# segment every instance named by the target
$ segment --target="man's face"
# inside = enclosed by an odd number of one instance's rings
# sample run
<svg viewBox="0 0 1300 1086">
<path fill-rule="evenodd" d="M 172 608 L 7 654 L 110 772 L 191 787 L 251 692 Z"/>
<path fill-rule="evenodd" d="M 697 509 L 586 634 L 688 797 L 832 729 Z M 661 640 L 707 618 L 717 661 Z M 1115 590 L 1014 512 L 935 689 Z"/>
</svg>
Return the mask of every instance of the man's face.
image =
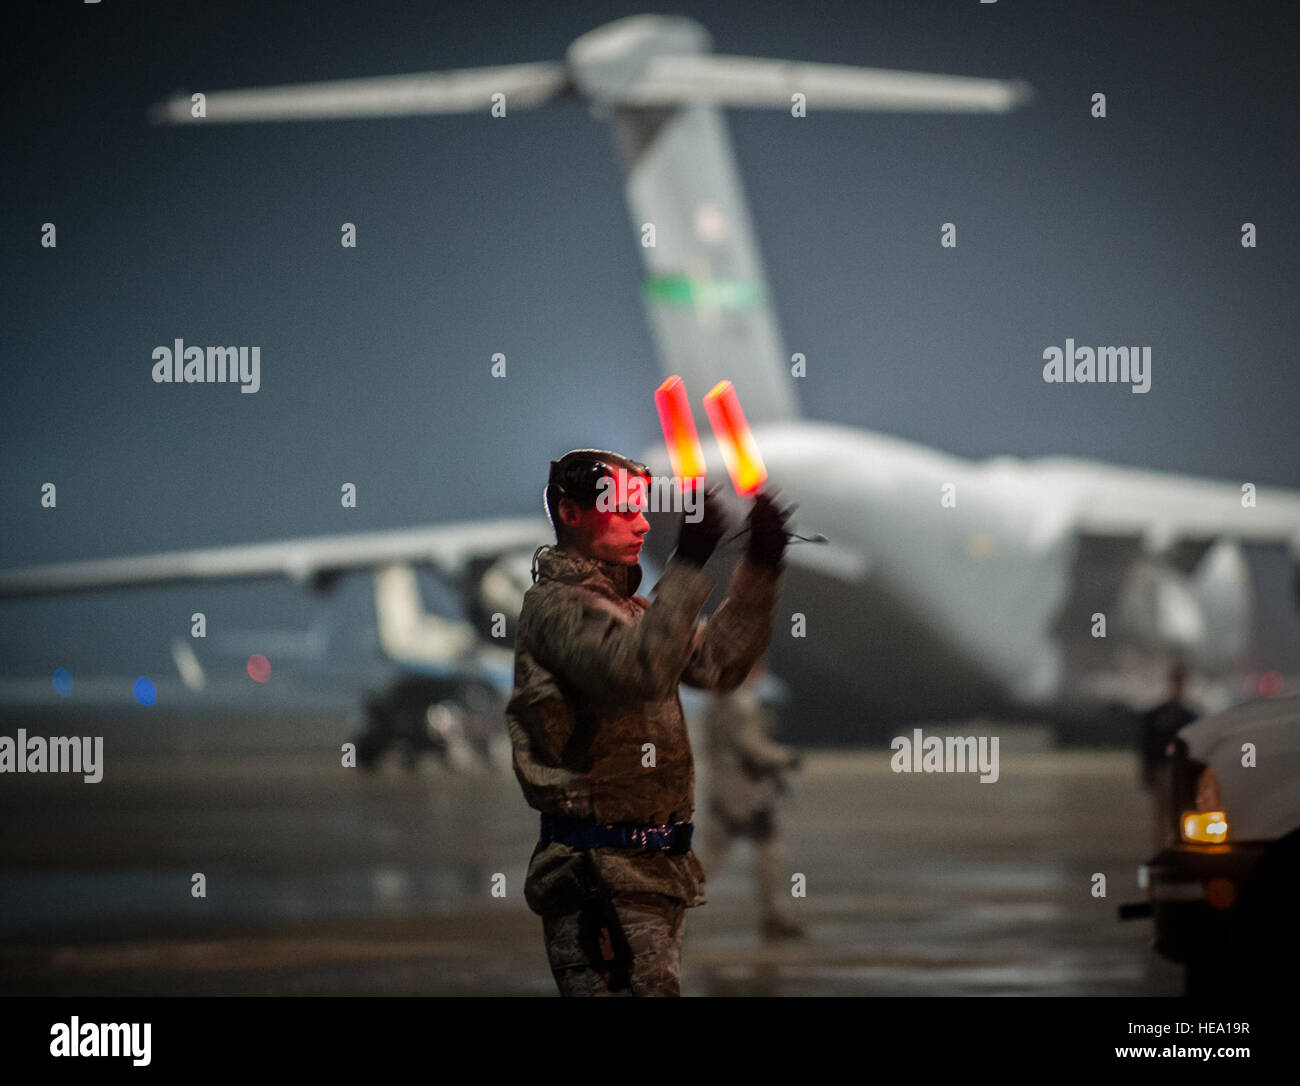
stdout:
<svg viewBox="0 0 1300 1086">
<path fill-rule="evenodd" d="M 574 547 L 586 557 L 630 566 L 638 563 L 644 537 L 649 532 L 649 521 L 644 517 L 645 491 L 633 475 L 633 485 L 618 492 L 611 490 L 611 501 L 584 509 L 569 499 L 561 500 L 558 511 L 561 517 L 575 532 Z M 619 508 L 602 509 L 601 504 L 618 504 Z"/>
</svg>

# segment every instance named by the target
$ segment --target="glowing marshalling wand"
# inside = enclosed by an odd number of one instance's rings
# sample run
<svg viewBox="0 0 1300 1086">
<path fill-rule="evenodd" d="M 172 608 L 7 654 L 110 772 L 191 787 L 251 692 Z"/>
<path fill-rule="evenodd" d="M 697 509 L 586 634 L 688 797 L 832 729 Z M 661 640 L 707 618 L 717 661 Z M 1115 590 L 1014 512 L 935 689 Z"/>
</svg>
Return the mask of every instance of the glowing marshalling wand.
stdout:
<svg viewBox="0 0 1300 1086">
<path fill-rule="evenodd" d="M 767 480 L 767 472 L 731 381 L 721 380 L 704 398 L 704 405 L 736 492 L 741 498 L 753 496 Z"/>
<path fill-rule="evenodd" d="M 655 400 L 674 476 L 684 481 L 688 479 L 700 480 L 706 475 L 706 466 L 684 384 L 680 376 L 674 375 L 664 381 L 655 392 Z"/>
<path fill-rule="evenodd" d="M 704 397 L 704 405 L 736 493 L 742 498 L 755 496 L 769 477 L 734 388 L 730 381 L 723 380 Z M 702 480 L 707 472 L 684 383 L 678 375 L 672 375 L 656 390 L 655 399 L 674 475 L 683 480 Z M 807 537 L 787 531 L 789 539 L 807 542 L 828 542 L 824 535 Z M 745 528 L 729 538 L 734 540 L 749 529 Z"/>
</svg>

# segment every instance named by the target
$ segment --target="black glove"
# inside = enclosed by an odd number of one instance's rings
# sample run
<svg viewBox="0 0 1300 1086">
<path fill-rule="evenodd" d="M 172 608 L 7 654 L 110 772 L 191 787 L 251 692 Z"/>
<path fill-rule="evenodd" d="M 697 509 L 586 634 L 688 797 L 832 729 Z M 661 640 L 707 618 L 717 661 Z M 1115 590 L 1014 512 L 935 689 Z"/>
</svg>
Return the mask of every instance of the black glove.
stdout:
<svg viewBox="0 0 1300 1086">
<path fill-rule="evenodd" d="M 702 567 L 714 550 L 727 528 L 726 511 L 716 496 L 721 488 L 717 483 L 700 495 L 700 519 L 694 522 L 684 518 L 680 531 L 676 555 Z"/>
<path fill-rule="evenodd" d="M 786 523 L 795 507 L 789 506 L 783 509 L 777 506 L 773 498 L 763 491 L 755 496 L 753 507 L 749 515 L 749 535 L 747 553 L 749 560 L 758 565 L 776 569 L 781 569 L 783 555 L 788 539 Z"/>
</svg>

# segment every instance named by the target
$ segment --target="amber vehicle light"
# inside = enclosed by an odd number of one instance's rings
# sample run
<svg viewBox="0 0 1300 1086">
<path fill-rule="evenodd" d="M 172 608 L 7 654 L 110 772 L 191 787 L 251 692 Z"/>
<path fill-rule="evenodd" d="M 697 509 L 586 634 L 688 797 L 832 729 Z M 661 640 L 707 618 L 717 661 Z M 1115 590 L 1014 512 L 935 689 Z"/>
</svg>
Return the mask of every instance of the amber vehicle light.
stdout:
<svg viewBox="0 0 1300 1086">
<path fill-rule="evenodd" d="M 1220 811 L 1183 812 L 1180 821 L 1180 827 L 1183 840 L 1196 843 L 1216 844 L 1225 841 L 1228 835 L 1228 823 L 1225 813 Z"/>
</svg>

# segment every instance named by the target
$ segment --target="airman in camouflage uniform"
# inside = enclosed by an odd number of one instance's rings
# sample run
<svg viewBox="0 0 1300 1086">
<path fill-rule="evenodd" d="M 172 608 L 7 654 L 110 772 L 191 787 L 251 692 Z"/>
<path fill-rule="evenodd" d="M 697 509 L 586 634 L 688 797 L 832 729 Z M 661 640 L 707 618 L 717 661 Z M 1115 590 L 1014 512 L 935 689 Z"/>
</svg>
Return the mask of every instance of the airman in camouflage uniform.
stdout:
<svg viewBox="0 0 1300 1086">
<path fill-rule="evenodd" d="M 801 759 L 797 751 L 772 741 L 773 716 L 759 696 L 756 681 L 764 671 L 760 662 L 740 688 L 714 695 L 706 716 L 709 810 L 702 861 L 707 876 L 717 873 L 736 839 L 748 838 L 754 845 L 754 875 L 760 911 L 760 931 L 767 940 L 802 936 L 802 929 L 783 913 L 781 859 L 776 822 L 778 796 L 787 790 L 785 774 L 799 766 Z"/>
<path fill-rule="evenodd" d="M 770 640 L 788 513 L 760 495 L 751 513 L 749 551 L 732 576 L 728 597 L 709 619 L 696 619 L 713 586 L 701 568 L 726 529 L 725 514 L 711 492 L 704 495 L 698 520 L 687 519 L 652 600 L 635 594 L 642 575 L 638 560 L 641 539 L 650 527 L 636 501 L 614 511 L 596 509 L 593 485 L 620 468 L 649 479 L 645 466 L 601 450 L 575 450 L 553 463 L 545 498 L 558 543 L 535 556 L 534 584 L 525 595 L 517 632 L 513 695 L 506 710 L 515 771 L 527 803 L 542 813 L 542 836 L 531 858 L 524 889 L 527 905 L 541 916 L 551 970 L 563 995 L 678 995 L 684 910 L 705 903 L 704 873 L 689 845 L 694 799 L 694 766 L 677 684 L 724 691 L 738 686 Z"/>
</svg>

